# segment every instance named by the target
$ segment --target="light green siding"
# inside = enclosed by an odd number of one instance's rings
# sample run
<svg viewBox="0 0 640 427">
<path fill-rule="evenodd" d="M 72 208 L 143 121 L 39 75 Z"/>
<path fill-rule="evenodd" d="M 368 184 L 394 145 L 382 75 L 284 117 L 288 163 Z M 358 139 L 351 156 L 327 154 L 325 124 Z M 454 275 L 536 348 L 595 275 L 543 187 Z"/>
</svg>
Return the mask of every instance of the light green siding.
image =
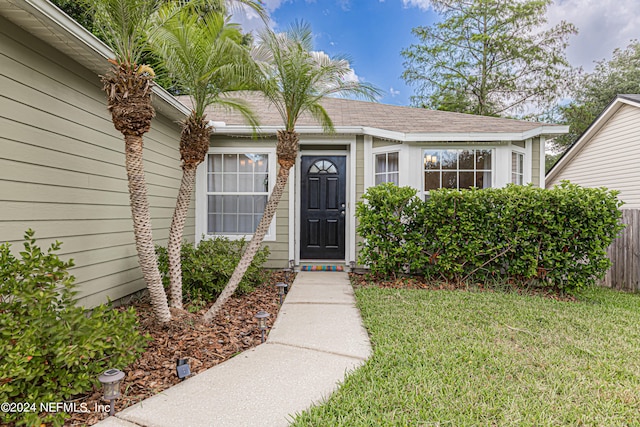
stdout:
<svg viewBox="0 0 640 427">
<path fill-rule="evenodd" d="M 531 154 L 532 162 L 532 168 L 531 181 L 535 187 L 540 187 L 540 163 L 541 165 L 540 158 L 540 139 L 535 137 L 532 141 L 532 156 Z"/>
<path fill-rule="evenodd" d="M 76 265 L 71 272 L 77 279 L 79 303 L 89 306 L 128 295 L 144 287 L 135 249 L 124 159 L 124 144 L 122 136 L 113 127 L 98 76 L 64 55 L 0 17 L 0 146 L 0 241 L 11 242 L 15 250 L 20 249 L 23 233 L 28 228 L 34 229 L 39 243 L 44 246 L 57 239 L 63 243 L 60 253 L 63 259 L 73 258 Z M 181 175 L 178 147 L 180 132 L 179 126 L 159 114 L 145 138 L 145 165 L 155 242 L 165 246 Z M 185 229 L 185 237 L 193 242 L 195 230 L 193 201 Z"/>
</svg>

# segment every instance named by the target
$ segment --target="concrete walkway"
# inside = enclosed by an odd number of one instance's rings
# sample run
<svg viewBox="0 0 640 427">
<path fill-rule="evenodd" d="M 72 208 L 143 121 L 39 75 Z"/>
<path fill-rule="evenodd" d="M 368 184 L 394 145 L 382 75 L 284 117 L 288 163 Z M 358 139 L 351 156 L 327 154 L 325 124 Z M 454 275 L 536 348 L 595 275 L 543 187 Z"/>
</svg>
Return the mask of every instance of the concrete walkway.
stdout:
<svg viewBox="0 0 640 427">
<path fill-rule="evenodd" d="M 137 404 L 97 424 L 103 427 L 175 427 L 228 426 L 239 427 L 262 426 L 286 426 L 296 414 L 325 399 L 336 389 L 347 373 L 362 365 L 371 353 L 370 341 L 361 321 L 347 274 L 342 272 L 299 272 L 265 344 L 260 345 Z"/>
</svg>

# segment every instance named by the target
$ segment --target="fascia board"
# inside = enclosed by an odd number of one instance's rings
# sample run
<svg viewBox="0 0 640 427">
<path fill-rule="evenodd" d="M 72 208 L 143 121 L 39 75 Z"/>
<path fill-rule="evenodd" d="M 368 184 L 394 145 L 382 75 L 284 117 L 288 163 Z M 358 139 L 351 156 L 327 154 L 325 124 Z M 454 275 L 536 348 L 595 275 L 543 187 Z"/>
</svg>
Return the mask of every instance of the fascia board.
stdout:
<svg viewBox="0 0 640 427">
<path fill-rule="evenodd" d="M 546 176 L 547 182 L 552 182 L 558 174 L 582 149 L 585 144 L 595 135 L 601 130 L 601 129 L 620 108 L 624 104 L 632 105 L 640 108 L 638 103 L 625 99 L 617 97 L 596 119 L 579 138 L 550 170 Z"/>
<path fill-rule="evenodd" d="M 108 67 L 107 59 L 114 57 L 113 51 L 103 42 L 47 0 L 12 0 L 12 3 L 34 17 L 38 22 L 60 36 L 66 38 L 65 43 L 69 46 L 69 50 L 65 53 L 98 75 L 105 72 Z M 172 120 L 180 120 L 189 115 L 190 110 L 160 86 L 154 85 L 152 89 L 155 96 L 152 100 L 157 110 Z M 81 52 L 85 54 L 80 58 Z"/>
<path fill-rule="evenodd" d="M 568 132 L 568 126 L 543 126 L 524 132 L 513 132 L 503 133 L 499 132 L 485 133 L 478 132 L 462 133 L 405 133 L 370 127 L 352 126 L 335 127 L 335 133 L 344 134 L 360 134 L 404 142 L 431 142 L 454 141 L 501 141 L 524 140 L 541 135 L 558 135 Z M 250 135 L 254 132 L 251 127 L 244 125 L 226 125 L 214 127 L 214 132 L 219 134 L 240 135 Z M 324 133 L 322 127 L 302 126 L 295 129 L 300 134 L 315 134 Z M 283 128 L 280 126 L 261 126 L 256 129 L 256 134 L 274 134 Z"/>
</svg>

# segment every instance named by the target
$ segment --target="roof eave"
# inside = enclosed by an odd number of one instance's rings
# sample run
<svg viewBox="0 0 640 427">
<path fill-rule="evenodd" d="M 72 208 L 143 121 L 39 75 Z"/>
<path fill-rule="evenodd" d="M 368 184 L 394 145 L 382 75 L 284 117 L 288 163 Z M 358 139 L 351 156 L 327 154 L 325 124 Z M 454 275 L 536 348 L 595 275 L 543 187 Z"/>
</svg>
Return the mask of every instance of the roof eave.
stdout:
<svg viewBox="0 0 640 427">
<path fill-rule="evenodd" d="M 624 104 L 630 105 L 640 108 L 640 103 L 635 100 L 627 98 L 623 95 L 617 95 L 611 102 L 600 114 L 581 136 L 576 140 L 547 173 L 545 178 L 546 182 L 552 182 L 555 178 L 577 154 L 581 151 L 583 146 L 598 132 L 621 107 Z"/>
<path fill-rule="evenodd" d="M 12 21 L 19 18 L 17 14 L 19 9 L 25 14 L 29 15 L 53 34 L 59 35 L 65 42 L 52 45 L 82 65 L 98 75 L 105 73 L 108 68 L 107 59 L 115 57 L 112 50 L 104 43 L 49 1 L 45 0 L 11 0 L 5 6 L 14 6 L 17 10 L 6 10 L 5 14 L 0 6 L 0 13 Z M 169 93 L 160 86 L 154 85 L 153 90 L 154 96 L 152 101 L 155 108 L 164 115 L 175 121 L 181 120 L 189 114 L 189 109 L 179 102 Z M 43 38 L 31 31 L 36 37 Z M 50 40 L 43 40 L 51 45 Z M 22 18 L 28 18 L 24 14 Z M 30 30 L 21 25 L 28 31 Z"/>
<path fill-rule="evenodd" d="M 453 141 L 519 141 L 541 136 L 554 137 L 568 132 L 568 126 L 542 126 L 523 132 L 471 132 L 449 133 L 440 132 L 426 133 L 406 133 L 362 126 L 338 126 L 334 128 L 336 134 L 359 134 L 403 142 L 430 142 Z M 228 135 L 253 135 L 254 131 L 250 126 L 242 125 L 225 125 L 219 124 L 214 126 L 214 133 Z M 323 128 L 319 126 L 297 126 L 296 131 L 300 134 L 324 134 Z M 255 129 L 256 134 L 263 135 L 272 135 L 282 128 L 281 126 L 261 126 Z"/>
</svg>

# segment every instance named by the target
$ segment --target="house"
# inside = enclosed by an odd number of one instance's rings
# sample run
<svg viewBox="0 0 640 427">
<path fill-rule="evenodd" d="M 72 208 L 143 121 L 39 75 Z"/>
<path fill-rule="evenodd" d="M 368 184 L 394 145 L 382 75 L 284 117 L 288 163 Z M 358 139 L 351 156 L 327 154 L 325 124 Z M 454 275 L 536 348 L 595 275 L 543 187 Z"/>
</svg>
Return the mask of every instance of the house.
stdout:
<svg viewBox="0 0 640 427">
<path fill-rule="evenodd" d="M 438 188 L 502 187 L 510 183 L 545 186 L 544 167 L 545 141 L 567 131 L 567 127 L 501 118 L 477 116 L 343 99 L 332 98 L 322 101 L 335 126 L 335 134 L 327 134 L 309 117 L 302 117 L 297 126 L 300 137 L 300 153 L 289 179 L 289 183 L 265 241 L 272 251 L 269 266 L 276 268 L 322 264 L 349 266 L 357 262 L 359 238 L 356 234 L 355 206 L 368 187 L 384 182 L 414 187 L 422 197 L 427 197 L 430 190 Z M 207 114 L 214 127 L 208 158 L 198 169 L 196 187 L 196 240 L 223 235 L 232 238 L 250 236 L 260 218 L 276 175 L 276 131 L 282 128 L 282 120 L 275 109 L 258 94 L 246 93 L 242 95 L 259 117 L 261 126 L 257 131 L 259 138 L 252 138 L 254 132 L 238 114 L 212 108 Z M 188 98 L 180 98 L 183 103 L 189 104 Z"/>
<path fill-rule="evenodd" d="M 121 136 L 113 127 L 99 79 L 108 67 L 106 59 L 112 56 L 110 49 L 47 0 L 3 0 L 0 5 L 0 239 L 19 251 L 25 229 L 33 228 L 42 247 L 56 240 L 64 242 L 60 254 L 64 259 L 73 258 L 80 303 L 90 306 L 123 297 L 145 287 L 135 249 Z M 341 99 L 325 99 L 324 104 L 335 124 L 336 132 L 329 135 L 307 117 L 302 117 L 297 128 L 301 136 L 301 151 L 266 241 L 272 253 L 267 266 L 275 268 L 317 263 L 348 266 L 357 260 L 355 205 L 367 188 L 385 181 L 415 187 L 423 198 L 434 188 L 501 187 L 511 182 L 544 186 L 544 141 L 566 131 L 566 127 L 499 118 L 483 117 Z M 276 176 L 275 135 L 282 122 L 275 110 L 256 94 L 244 94 L 262 121 L 257 139 L 242 118 L 232 113 L 212 110 L 208 114 L 215 128 L 207 161 L 198 169 L 196 193 L 185 229 L 185 238 L 192 241 L 215 236 L 249 237 L 260 218 Z M 145 140 L 145 165 L 155 242 L 165 245 L 181 177 L 178 146 L 181 120 L 188 114 L 188 99 L 179 100 L 155 86 L 153 100 L 157 115 Z"/>
<path fill-rule="evenodd" d="M 640 209 L 640 151 L 637 146 L 640 141 L 640 95 L 618 95 L 571 147 L 564 154 L 556 163 L 547 174 L 546 186 L 550 187 L 559 183 L 564 179 L 586 187 L 605 187 L 620 191 L 619 198 L 625 202 L 624 209 Z"/>
<path fill-rule="evenodd" d="M 63 259 L 73 258 L 76 266 L 72 270 L 78 285 L 80 304 L 91 306 L 125 296 L 145 287 L 135 248 L 124 161 L 124 144 L 122 135 L 114 129 L 99 78 L 109 68 L 106 59 L 113 56 L 104 44 L 46 0 L 3 0 L 0 4 L 0 242 L 10 242 L 17 253 L 22 247 L 22 237 L 27 228 L 34 229 L 40 246 L 47 247 L 55 239 L 63 242 L 60 254 Z M 189 111 L 161 88 L 154 88 L 153 102 L 157 112 L 150 131 L 145 137 L 145 164 L 155 241 L 165 245 L 181 176 L 178 146 L 181 121 Z M 185 229 L 186 238 L 193 240 L 195 231 L 194 212 L 192 208 Z"/>
<path fill-rule="evenodd" d="M 640 95 L 635 94 L 617 96 L 603 111 L 590 126 L 556 163 L 547 174 L 547 188 L 566 180 L 585 187 L 603 187 L 619 191 L 618 198 L 624 202 L 622 220 L 627 226 L 608 249 L 608 255 L 613 264 L 602 281 L 602 285 L 627 290 L 640 290 L 640 256 L 638 252 L 640 241 L 640 179 L 640 150 L 638 146 L 640 139 Z"/>
</svg>

